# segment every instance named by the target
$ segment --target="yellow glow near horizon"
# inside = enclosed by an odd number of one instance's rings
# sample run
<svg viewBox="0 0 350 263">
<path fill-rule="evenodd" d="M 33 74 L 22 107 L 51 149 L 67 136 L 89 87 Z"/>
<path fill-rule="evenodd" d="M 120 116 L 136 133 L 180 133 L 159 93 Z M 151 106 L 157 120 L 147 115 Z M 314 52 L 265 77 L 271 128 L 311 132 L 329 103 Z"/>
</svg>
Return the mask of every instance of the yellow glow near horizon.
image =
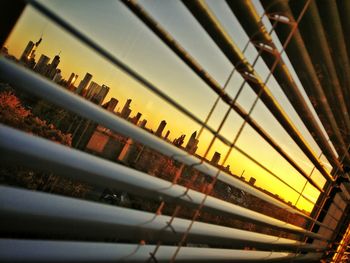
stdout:
<svg viewBox="0 0 350 263">
<path fill-rule="evenodd" d="M 72 72 L 79 75 L 76 86 L 87 72 L 91 73 L 95 82 L 106 85 L 111 88 L 106 100 L 114 97 L 119 100 L 117 108 L 122 108 L 127 98 L 132 98 L 132 115 L 141 112 L 148 121 L 147 126 L 155 130 L 162 119 L 167 121 L 166 129 L 171 131 L 170 139 L 174 139 L 182 134 L 186 134 L 186 142 L 194 130 L 199 130 L 200 126 L 169 105 L 169 104 L 145 89 L 140 84 L 81 44 L 55 25 L 49 22 L 31 8 L 26 8 L 23 14 L 5 45 L 9 50 L 9 52 L 19 58 L 29 40 L 36 40 L 43 33 L 43 40 L 36 52 L 36 61 L 39 55 L 44 54 L 52 58 L 62 49 L 60 67 L 62 71 L 62 76 L 67 79 Z M 257 134 L 246 127 L 244 133 L 236 143 L 255 158 L 264 161 L 264 165 L 273 171 L 284 180 L 300 191 L 307 181 L 300 175 L 284 160 Z M 233 173 L 239 175 L 243 174 L 248 180 L 251 176 L 257 179 L 256 185 L 272 192 L 289 201 L 296 202 L 298 194 L 291 190 L 239 152 L 233 150 L 224 165 L 229 165 Z M 200 141 L 197 153 L 203 156 L 213 136 L 206 129 L 199 139 Z M 205 158 L 211 159 L 215 151 L 221 152 L 221 163 L 229 148 L 217 139 Z M 208 105 L 195 101 L 201 97 L 201 92 L 198 92 L 198 98 L 193 98 L 192 108 L 198 112 L 204 109 L 208 111 L 212 104 Z M 229 139 L 234 139 L 233 135 L 238 129 L 242 122 L 230 123 L 226 128 L 227 133 L 231 133 Z M 320 193 L 312 187 L 308 186 L 305 195 L 314 202 Z M 302 198 L 296 204 L 300 208 L 310 212 L 314 205 Z M 181 87 L 184 83 L 177 83 L 180 92 L 187 93 L 186 87 Z M 167 76 L 159 80 L 160 83 L 167 83 Z M 216 95 L 207 99 L 208 102 L 213 103 Z M 234 117 L 229 122 L 235 121 Z"/>
</svg>

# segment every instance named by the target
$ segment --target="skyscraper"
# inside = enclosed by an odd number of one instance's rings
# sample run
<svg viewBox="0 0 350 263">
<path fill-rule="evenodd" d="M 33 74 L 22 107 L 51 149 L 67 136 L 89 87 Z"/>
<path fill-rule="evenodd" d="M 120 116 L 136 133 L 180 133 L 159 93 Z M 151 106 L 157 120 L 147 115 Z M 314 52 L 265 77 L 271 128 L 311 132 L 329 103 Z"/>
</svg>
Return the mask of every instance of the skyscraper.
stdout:
<svg viewBox="0 0 350 263">
<path fill-rule="evenodd" d="M 73 81 L 74 77 L 75 79 L 75 74 L 76 73 L 72 72 L 67 82 L 67 85 L 70 85 Z"/>
<path fill-rule="evenodd" d="M 42 54 L 39 59 L 37 63 L 34 68 L 34 71 L 42 75 L 45 75 L 47 71 L 49 60 L 50 62 L 50 58 L 43 54 Z"/>
<path fill-rule="evenodd" d="M 53 78 L 53 81 L 56 83 L 60 83 L 62 79 L 61 71 L 62 70 L 58 69 L 57 68 L 56 73 Z"/>
<path fill-rule="evenodd" d="M 142 115 L 139 111 L 135 116 L 130 119 L 133 124 L 137 125 L 137 124 L 139 121 Z"/>
<path fill-rule="evenodd" d="M 168 138 L 170 134 L 170 130 L 169 129 L 166 133 L 165 137 L 164 138 L 164 139 L 168 139 Z"/>
<path fill-rule="evenodd" d="M 257 180 L 253 177 L 250 177 L 249 182 L 249 184 L 254 185 L 256 181 Z"/>
<path fill-rule="evenodd" d="M 96 104 L 101 105 L 108 93 L 110 88 L 108 86 L 104 85 L 102 85 L 102 86 L 93 81 L 92 81 L 89 86 L 86 93 L 85 98 L 95 103 Z"/>
<path fill-rule="evenodd" d="M 173 140 L 173 144 L 177 147 L 181 147 L 184 142 L 184 140 L 186 136 L 187 135 L 182 134 L 184 135 L 179 136 L 181 137 L 176 138 Z"/>
<path fill-rule="evenodd" d="M 215 152 L 210 162 L 214 165 L 218 165 L 219 161 L 220 161 L 221 155 L 219 152 Z"/>
<path fill-rule="evenodd" d="M 162 120 L 158 127 L 156 132 L 155 135 L 159 137 L 162 137 L 162 133 L 167 123 L 165 120 Z"/>
<path fill-rule="evenodd" d="M 129 116 L 131 112 L 130 105 L 132 100 L 130 99 L 128 99 L 125 104 L 120 114 L 121 117 L 125 119 L 127 119 Z"/>
<path fill-rule="evenodd" d="M 49 79 L 53 80 L 53 79 L 57 72 L 57 66 L 59 65 L 60 61 L 60 56 L 58 55 L 56 55 L 52 61 L 47 67 L 46 75 Z"/>
<path fill-rule="evenodd" d="M 95 93 L 91 99 L 91 101 L 92 101 L 97 104 L 100 105 L 101 105 L 108 93 L 110 89 L 109 87 L 103 84 L 99 90 L 99 91 Z"/>
<path fill-rule="evenodd" d="M 128 138 L 118 157 L 118 160 L 126 164 L 130 164 L 131 161 L 134 160 L 133 158 L 135 154 L 137 149 L 136 146 L 135 142 L 130 138 Z"/>
<path fill-rule="evenodd" d="M 93 76 L 89 73 L 86 73 L 85 77 L 83 79 L 80 83 L 78 87 L 75 92 L 78 94 L 82 94 L 82 92 L 88 85 Z"/>
<path fill-rule="evenodd" d="M 196 151 L 198 147 L 198 145 L 197 147 L 199 141 L 196 139 L 197 133 L 197 131 L 195 131 L 191 136 L 186 146 L 186 149 L 189 153 L 194 154 Z"/>
<path fill-rule="evenodd" d="M 78 77 L 79 76 L 74 73 L 71 73 L 71 74 L 67 82 L 66 86 L 69 90 L 73 90 L 72 89 L 74 86 L 74 84 Z"/>
<path fill-rule="evenodd" d="M 88 85 L 87 91 L 85 97 L 87 99 L 91 99 L 101 88 L 101 86 L 97 83 L 93 81 L 92 80 L 89 86 Z"/>
<path fill-rule="evenodd" d="M 32 51 L 34 48 L 34 43 L 33 41 L 29 41 L 21 56 L 20 61 L 25 62 L 26 62 L 30 59 L 30 55 Z"/>
<path fill-rule="evenodd" d="M 20 61 L 26 65 L 32 68 L 34 67 L 35 63 L 35 52 L 37 48 L 40 44 L 42 40 L 42 38 L 40 38 L 35 44 L 33 41 L 29 41 L 20 58 Z"/>
<path fill-rule="evenodd" d="M 107 111 L 114 112 L 115 109 L 118 103 L 118 100 L 114 98 L 111 98 L 110 101 L 106 102 L 103 106 Z"/>
<path fill-rule="evenodd" d="M 144 128 L 146 127 L 147 121 L 148 120 L 144 119 L 140 122 L 139 127 Z"/>
</svg>

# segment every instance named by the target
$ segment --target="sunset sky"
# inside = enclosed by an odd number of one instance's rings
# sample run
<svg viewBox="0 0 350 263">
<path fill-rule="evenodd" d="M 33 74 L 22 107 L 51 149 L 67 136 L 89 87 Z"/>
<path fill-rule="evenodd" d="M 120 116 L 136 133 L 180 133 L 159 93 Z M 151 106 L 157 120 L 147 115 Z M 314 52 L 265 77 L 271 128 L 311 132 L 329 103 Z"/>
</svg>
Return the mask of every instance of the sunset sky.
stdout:
<svg viewBox="0 0 350 263">
<path fill-rule="evenodd" d="M 166 46 L 119 1 L 95 1 L 91 0 L 79 1 L 60 0 L 62 1 L 42 1 L 48 6 L 91 38 L 154 84 L 204 121 L 216 97 L 215 93 L 200 79 Z M 149 91 L 130 77 L 41 15 L 31 7 L 27 7 L 5 45 L 11 54 L 19 58 L 29 40 L 36 41 L 42 36 L 43 40 L 36 52 L 36 61 L 42 53 L 52 58 L 60 52 L 61 62 L 59 66 L 63 73 L 63 77 L 67 79 L 72 72 L 79 75 L 77 85 L 87 72 L 91 73 L 95 82 L 106 85 L 111 88 L 107 98 L 116 97 L 119 101 L 117 108 L 122 108 L 127 98 L 132 98 L 132 116 L 140 111 L 148 121 L 147 127 L 156 129 L 161 120 L 167 120 L 166 130 L 171 130 L 170 138 L 174 139 L 182 134 L 186 134 L 186 143 L 192 132 L 201 129 L 198 125 Z M 180 1 L 154 1 L 140 1 L 144 7 L 217 81 L 223 85 L 233 67 Z M 301 191 L 306 180 L 292 167 L 250 127 L 246 126 L 238 141 L 237 145 L 294 187 Z M 257 185 L 278 194 L 288 201 L 296 202 L 298 195 L 284 186 L 241 154 L 234 150 L 226 164 L 230 165 L 232 172 L 239 175 L 243 173 L 247 180 L 252 176 L 257 179 Z M 252 114 L 257 121 L 307 173 L 311 172 L 313 165 L 263 105 L 260 101 Z M 238 47 L 242 50 L 248 39 L 238 22 L 224 1 L 206 1 L 218 17 Z M 322 153 L 279 87 L 273 77 L 268 86 L 317 155 Z M 220 134 L 232 141 L 244 120 L 232 111 Z M 237 102 L 248 112 L 256 96 L 247 84 Z M 210 127 L 217 128 L 228 107 L 221 101 L 209 122 Z M 236 72 L 228 87 L 229 95 L 234 96 L 243 80 Z M 198 153 L 203 155 L 212 137 L 207 131 L 200 138 Z M 228 148 L 218 141 L 214 145 L 207 158 L 211 158 L 215 151 L 221 152 L 222 160 Z M 305 191 L 307 197 L 316 201 L 319 192 L 308 184 Z M 269 72 L 261 60 L 255 68 L 263 80 Z M 250 62 L 254 60 L 257 53 L 251 46 L 245 54 Z M 325 181 L 316 169 L 312 176 L 322 187 Z M 311 205 L 304 200 L 300 200 L 297 206 L 310 211 Z M 321 157 L 326 169 L 332 169 L 326 159 Z"/>
</svg>

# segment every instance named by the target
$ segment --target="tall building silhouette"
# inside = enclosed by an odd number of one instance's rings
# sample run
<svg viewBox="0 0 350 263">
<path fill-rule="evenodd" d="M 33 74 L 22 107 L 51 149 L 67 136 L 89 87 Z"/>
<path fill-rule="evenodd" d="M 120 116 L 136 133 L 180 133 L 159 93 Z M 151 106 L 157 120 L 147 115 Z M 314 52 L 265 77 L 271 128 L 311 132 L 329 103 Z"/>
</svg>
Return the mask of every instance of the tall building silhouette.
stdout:
<svg viewBox="0 0 350 263">
<path fill-rule="evenodd" d="M 96 92 L 93 96 L 91 100 L 92 101 L 95 103 L 99 105 L 101 105 L 106 97 L 110 89 L 109 87 L 103 84 L 98 92 Z"/>
<path fill-rule="evenodd" d="M 187 135 L 182 134 L 182 135 L 177 138 L 176 138 L 173 140 L 173 144 L 178 147 L 181 147 L 184 142 L 184 140 L 186 136 Z"/>
<path fill-rule="evenodd" d="M 75 92 L 78 94 L 82 94 L 82 91 L 87 87 L 93 76 L 89 73 L 86 73 L 86 74 L 83 79 L 80 83 L 78 87 Z"/>
<path fill-rule="evenodd" d="M 139 123 L 139 127 L 144 128 L 146 127 L 147 121 L 148 120 L 144 119 Z"/>
<path fill-rule="evenodd" d="M 72 90 L 74 87 L 75 81 L 76 81 L 78 77 L 79 76 L 74 73 L 71 73 L 71 74 L 68 80 L 66 85 L 69 90 Z"/>
<path fill-rule="evenodd" d="M 101 87 L 99 84 L 93 81 L 92 80 L 89 86 L 88 85 L 87 91 L 85 95 L 86 100 L 87 99 L 91 99 L 95 93 L 99 91 Z"/>
<path fill-rule="evenodd" d="M 86 93 L 85 98 L 95 103 L 96 104 L 101 105 L 108 93 L 110 88 L 108 86 L 104 85 L 102 85 L 102 86 L 97 83 L 93 81 L 92 81 L 89 86 Z"/>
<path fill-rule="evenodd" d="M 62 70 L 58 69 L 57 68 L 56 73 L 53 78 L 53 81 L 56 83 L 60 83 L 62 79 L 61 71 Z"/>
<path fill-rule="evenodd" d="M 219 161 L 220 161 L 221 155 L 219 152 L 215 152 L 210 162 L 214 165 L 218 165 Z"/>
<path fill-rule="evenodd" d="M 30 59 L 30 55 L 32 51 L 33 50 L 35 45 L 33 41 L 29 41 L 20 58 L 20 61 L 26 62 L 27 61 Z"/>
<path fill-rule="evenodd" d="M 112 98 L 102 106 L 108 111 L 113 112 L 114 112 L 115 109 L 119 101 L 117 99 L 113 98 Z"/>
<path fill-rule="evenodd" d="M 47 71 L 48 67 L 48 64 L 50 60 L 50 58 L 43 54 L 42 54 L 39 59 L 34 68 L 34 71 L 42 75 L 45 75 Z"/>
<path fill-rule="evenodd" d="M 31 68 L 34 68 L 35 64 L 35 52 L 42 40 L 42 38 L 40 38 L 35 44 L 33 41 L 29 41 L 20 58 L 20 61 Z"/>
<path fill-rule="evenodd" d="M 162 134 L 165 127 L 167 123 L 165 120 L 162 120 L 157 129 L 155 133 L 156 136 L 161 137 L 162 137 Z"/>
<path fill-rule="evenodd" d="M 56 55 L 52 61 L 47 67 L 46 75 L 49 79 L 53 80 L 53 78 L 54 78 L 56 74 L 58 69 L 57 68 L 58 64 L 59 66 L 60 60 L 60 56 L 58 55 Z"/>
<path fill-rule="evenodd" d="M 133 124 L 137 125 L 142 115 L 139 111 L 135 116 L 130 119 L 130 120 Z"/>
<path fill-rule="evenodd" d="M 254 185 L 256 181 L 257 180 L 253 177 L 250 177 L 249 182 L 250 185 Z"/>
<path fill-rule="evenodd" d="M 128 138 L 118 157 L 118 160 L 126 164 L 130 164 L 134 159 L 135 161 L 135 156 L 137 149 L 135 142 L 130 138 Z"/>
<path fill-rule="evenodd" d="M 129 117 L 131 112 L 130 105 L 132 101 L 131 99 L 128 99 L 125 104 L 120 114 L 121 117 L 125 119 L 129 119 L 127 118 Z"/>
<path fill-rule="evenodd" d="M 191 136 L 186 146 L 186 149 L 189 153 L 194 154 L 196 151 L 198 147 L 198 145 L 197 147 L 199 141 L 196 139 L 197 133 L 197 131 L 195 131 Z"/>
<path fill-rule="evenodd" d="M 166 133 L 166 136 L 165 134 L 164 139 L 168 139 L 168 138 L 170 134 L 170 130 L 169 129 Z"/>
</svg>

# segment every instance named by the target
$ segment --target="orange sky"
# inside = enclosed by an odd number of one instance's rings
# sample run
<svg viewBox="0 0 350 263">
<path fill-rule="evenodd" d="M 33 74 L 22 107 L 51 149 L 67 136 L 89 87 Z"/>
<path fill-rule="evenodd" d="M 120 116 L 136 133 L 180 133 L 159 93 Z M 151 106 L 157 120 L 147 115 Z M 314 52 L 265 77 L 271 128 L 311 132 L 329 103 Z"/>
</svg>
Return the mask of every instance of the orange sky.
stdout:
<svg viewBox="0 0 350 263">
<path fill-rule="evenodd" d="M 139 21 L 119 7 L 113 10 L 103 10 L 105 16 L 103 20 L 114 19 L 115 23 L 105 23 L 103 27 L 98 23 L 104 22 L 92 17 L 93 13 L 88 13 L 95 1 L 86 1 L 86 7 L 78 9 L 73 7 L 74 3 L 63 0 L 57 8 L 65 18 L 93 37 L 116 56 L 140 73 L 162 90 L 204 120 L 217 96 L 150 32 L 144 31 Z M 43 33 L 43 40 L 36 53 L 37 60 L 42 53 L 52 58 L 61 51 L 61 62 L 59 66 L 63 73 L 63 77 L 68 78 L 71 72 L 79 74 L 77 85 L 87 72 L 91 73 L 95 82 L 111 87 L 108 97 L 116 97 L 119 101 L 117 108 L 122 108 L 127 98 L 132 98 L 132 117 L 139 111 L 148 121 L 147 127 L 155 129 L 163 118 L 167 123 L 167 128 L 171 131 L 170 138 L 174 139 L 183 133 L 187 135 L 186 141 L 194 130 L 199 130 L 199 126 L 115 67 L 106 61 L 30 8 L 26 9 L 20 20 L 6 43 L 10 53 L 19 58 L 29 40 L 37 41 Z M 294 187 L 301 191 L 306 180 L 293 168 L 252 129 L 246 125 L 243 133 L 237 141 L 237 145 Z M 258 186 L 278 194 L 289 201 L 295 202 L 298 195 L 273 178 L 268 173 L 234 150 L 227 162 L 234 173 L 239 175 L 243 173 L 245 178 L 256 177 Z M 286 150 L 308 174 L 312 169 L 312 164 L 295 144 L 262 104 L 258 103 L 253 115 L 262 125 Z M 215 65 L 211 72 L 222 84 L 232 68 L 218 49 L 213 50 L 213 45 L 205 36 L 201 36 L 203 40 L 200 45 L 209 50 L 204 56 L 196 55 L 201 64 Z M 233 139 L 243 121 L 236 113 L 232 112 L 225 124 L 221 133 L 225 138 Z M 220 102 L 208 124 L 214 128 L 217 128 L 227 108 L 225 104 Z M 256 95 L 246 86 L 238 101 L 241 105 L 248 110 Z M 221 152 L 222 160 L 229 148 L 217 140 L 206 158 L 211 158 L 215 151 Z M 206 130 L 201 137 L 198 152 L 203 155 L 212 137 Z M 228 88 L 229 93 L 235 94 L 242 80 L 236 73 Z M 299 119 L 295 121 L 308 141 L 317 153 L 319 149 L 307 131 L 300 126 Z M 307 184 L 305 195 L 315 201 L 319 192 Z M 322 187 L 325 181 L 317 170 L 311 175 Z M 297 206 L 309 211 L 312 207 L 306 200 L 300 200 Z M 174 22 L 175 17 L 168 17 L 165 24 Z M 93 20 L 93 24 L 83 24 L 85 16 L 88 21 Z M 94 8 L 103 8 L 103 4 L 99 6 Z M 106 37 L 97 37 L 101 34 Z M 198 26 L 189 24 L 193 27 Z M 293 116 L 294 112 L 290 111 Z"/>
</svg>

